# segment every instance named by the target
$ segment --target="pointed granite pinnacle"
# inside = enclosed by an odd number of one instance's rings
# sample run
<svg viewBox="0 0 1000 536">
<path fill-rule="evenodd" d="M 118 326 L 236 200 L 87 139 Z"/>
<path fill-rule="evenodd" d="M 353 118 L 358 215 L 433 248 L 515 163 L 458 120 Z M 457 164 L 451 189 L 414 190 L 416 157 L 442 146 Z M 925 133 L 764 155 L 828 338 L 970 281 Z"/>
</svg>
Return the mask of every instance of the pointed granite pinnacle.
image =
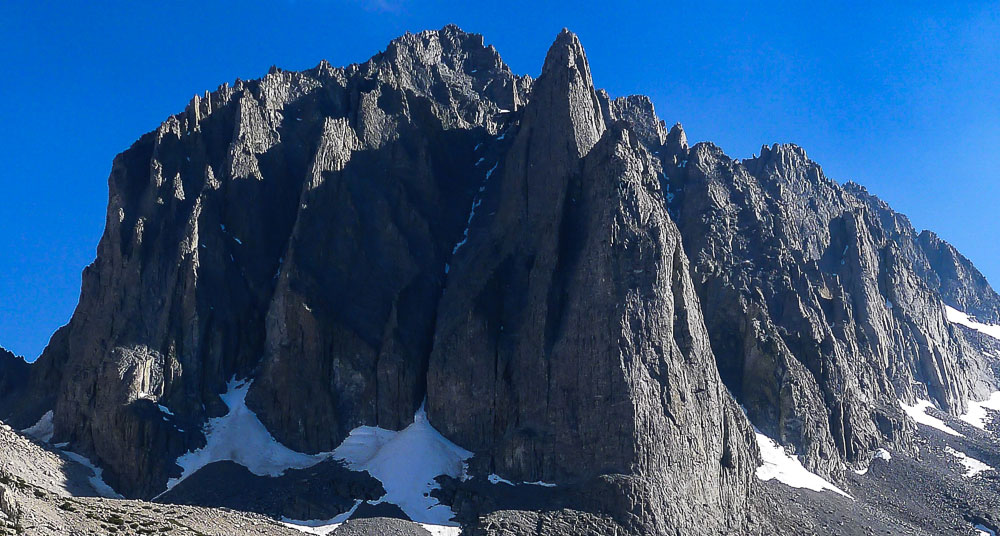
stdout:
<svg viewBox="0 0 1000 536">
<path fill-rule="evenodd" d="M 578 69 L 584 82 L 588 85 L 593 85 L 588 61 L 583 46 L 575 34 L 564 28 L 558 35 L 548 51 L 542 70 L 542 76 L 554 69 L 567 68 Z"/>
<path fill-rule="evenodd" d="M 679 154 L 688 151 L 688 143 L 686 135 L 682 125 L 678 121 L 670 130 L 666 139 L 667 150 L 674 154 Z"/>
<path fill-rule="evenodd" d="M 598 98 L 593 83 L 586 55 L 578 37 L 564 28 L 549 49 L 532 97 L 537 113 L 547 116 L 546 121 L 552 121 L 551 128 L 570 134 L 577 148 L 576 158 L 586 155 L 604 132 L 605 127 Z"/>
</svg>

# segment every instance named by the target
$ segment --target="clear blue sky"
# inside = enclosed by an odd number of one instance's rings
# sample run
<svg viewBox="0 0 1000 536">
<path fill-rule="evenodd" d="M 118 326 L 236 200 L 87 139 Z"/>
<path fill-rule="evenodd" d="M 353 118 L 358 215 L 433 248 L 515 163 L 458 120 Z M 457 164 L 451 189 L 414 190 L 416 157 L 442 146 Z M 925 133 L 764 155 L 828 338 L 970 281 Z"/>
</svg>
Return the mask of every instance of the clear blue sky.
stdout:
<svg viewBox="0 0 1000 536">
<path fill-rule="evenodd" d="M 662 119 L 683 122 L 692 141 L 713 140 L 734 157 L 748 157 L 766 142 L 797 142 L 837 181 L 857 180 L 908 216 L 917 228 L 933 229 L 973 260 L 993 283 L 1000 282 L 1000 226 L 996 213 L 1000 182 L 1000 3 L 956 2 L 771 3 L 748 7 L 746 2 L 626 2 L 610 10 L 611 2 L 576 2 L 569 8 L 543 2 L 292 1 L 248 2 L 95 2 L 93 8 L 73 3 L 10 0 L 0 3 L 0 308 L 0 344 L 33 360 L 56 328 L 68 321 L 78 299 L 81 270 L 93 259 L 104 222 L 111 158 L 171 114 L 181 111 L 191 96 L 230 80 L 261 77 L 272 63 L 286 69 L 306 69 L 325 58 L 335 65 L 364 61 L 403 32 L 439 28 L 450 22 L 486 36 L 515 72 L 538 75 L 547 48 L 562 26 L 577 32 L 587 50 L 595 82 L 615 96 L 641 92 L 651 96 Z"/>
</svg>

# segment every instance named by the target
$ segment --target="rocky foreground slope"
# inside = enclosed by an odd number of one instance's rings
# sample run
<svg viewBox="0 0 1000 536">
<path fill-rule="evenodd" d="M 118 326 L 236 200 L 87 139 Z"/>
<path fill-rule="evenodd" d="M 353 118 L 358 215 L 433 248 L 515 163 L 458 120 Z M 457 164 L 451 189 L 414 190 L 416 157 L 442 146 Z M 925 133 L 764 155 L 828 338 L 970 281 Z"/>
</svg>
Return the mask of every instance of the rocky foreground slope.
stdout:
<svg viewBox="0 0 1000 536">
<path fill-rule="evenodd" d="M 1000 324 L 1000 298 L 968 260 L 932 233 L 921 232 L 857 184 L 837 185 L 796 145 L 765 146 L 753 159 L 733 160 L 709 142 L 690 146 L 679 124 L 668 130 L 642 95 L 613 99 L 595 87 L 581 42 L 566 30 L 555 39 L 538 78 L 514 75 L 482 37 L 452 27 L 401 37 L 365 64 L 290 72 L 274 68 L 266 77 L 208 91 L 114 159 L 106 225 L 95 262 L 84 271 L 80 305 L 34 365 L 0 354 L 0 418 L 100 466 L 109 488 L 129 498 L 256 511 L 278 519 L 325 521 L 388 515 L 425 523 L 427 530 L 464 530 L 473 534 L 710 534 L 794 532 L 807 520 L 844 535 L 906 524 L 920 533 L 994 525 L 1000 514 L 991 504 L 940 502 L 940 493 L 982 494 L 979 482 L 933 487 L 896 506 L 873 500 L 886 490 L 857 473 L 892 459 L 921 460 L 928 434 L 913 423 L 930 407 L 954 417 L 992 411 L 977 403 L 998 390 L 994 370 L 1000 350 L 991 325 Z M 819 493 L 794 491 L 785 472 L 763 484 L 761 468 L 796 465 Z M 973 441 L 987 464 L 995 449 L 992 434 L 977 430 Z M 910 520 L 914 510 L 937 511 L 934 519 Z M 832 511 L 853 524 L 830 528 Z"/>
</svg>

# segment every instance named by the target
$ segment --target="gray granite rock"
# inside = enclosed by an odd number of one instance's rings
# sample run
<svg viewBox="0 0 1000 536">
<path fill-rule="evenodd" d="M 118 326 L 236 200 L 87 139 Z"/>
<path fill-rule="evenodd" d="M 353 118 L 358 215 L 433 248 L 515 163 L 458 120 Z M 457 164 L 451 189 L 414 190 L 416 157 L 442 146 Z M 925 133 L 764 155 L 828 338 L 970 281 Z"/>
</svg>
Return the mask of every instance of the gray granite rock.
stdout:
<svg viewBox="0 0 1000 536">
<path fill-rule="evenodd" d="M 35 365 L 0 351 L 0 417 L 23 429 L 54 410 L 54 441 L 96 461 L 110 485 L 129 498 L 152 498 L 180 473 L 176 457 L 206 444 L 201 426 L 228 411 L 220 396 L 232 378 L 253 379 L 246 402 L 278 441 L 299 452 L 332 450 L 358 425 L 403 429 L 424 401 L 431 423 L 450 440 L 473 451 L 470 482 L 447 481 L 439 493 L 473 534 L 753 534 L 754 516 L 767 515 L 754 474 L 759 458 L 750 421 L 819 473 L 843 484 L 847 468 L 865 465 L 880 446 L 913 457 L 921 441 L 898 403 L 928 398 L 952 416 L 995 388 L 996 343 L 946 321 L 944 303 L 991 321 L 1000 321 L 1000 299 L 970 261 L 930 232 L 917 233 L 906 219 L 856 185 L 835 183 L 796 145 L 772 145 L 750 160 L 733 160 L 709 142 L 690 145 L 679 122 L 668 130 L 645 96 L 612 98 L 594 86 L 584 49 L 574 34 L 563 30 L 550 48 L 539 79 L 513 74 L 483 37 L 451 27 L 402 36 L 364 64 L 290 72 L 274 68 L 260 80 L 236 81 L 200 96 L 114 159 L 106 224 L 95 261 L 84 271 L 80 302 L 69 324 L 57 331 Z M 223 462 L 173 492 L 178 500 L 313 515 L 337 513 L 375 488 L 338 475 L 328 504 L 275 495 L 264 488 L 294 489 L 303 471 L 272 482 Z M 557 483 L 559 492 L 499 492 L 481 483 L 490 472 L 518 482 Z M 382 529 L 422 532 L 414 524 L 367 521 L 344 525 L 343 532 Z M 233 498 L 204 479 L 244 481 Z M 795 516 L 775 519 L 794 527 Z"/>
</svg>

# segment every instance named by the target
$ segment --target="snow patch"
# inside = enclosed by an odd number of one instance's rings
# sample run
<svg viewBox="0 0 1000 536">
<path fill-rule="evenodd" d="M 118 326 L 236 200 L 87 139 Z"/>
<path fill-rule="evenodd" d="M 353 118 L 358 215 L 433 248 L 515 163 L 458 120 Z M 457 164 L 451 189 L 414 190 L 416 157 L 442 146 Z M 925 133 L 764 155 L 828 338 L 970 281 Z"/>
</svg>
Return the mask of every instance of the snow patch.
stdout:
<svg viewBox="0 0 1000 536">
<path fill-rule="evenodd" d="M 287 527 L 298 530 L 305 533 L 322 536 L 326 536 L 335 530 L 351 516 L 363 502 L 359 500 L 348 510 L 329 520 L 297 520 L 281 517 L 281 523 Z"/>
<path fill-rule="evenodd" d="M 974 527 L 978 532 L 978 536 L 996 536 L 996 533 L 991 529 L 981 524 L 975 524 Z"/>
<path fill-rule="evenodd" d="M 91 485 L 100 496 L 107 498 L 118 499 L 124 498 L 119 494 L 109 485 L 103 479 L 103 469 L 95 466 L 90 459 L 77 453 L 65 450 L 61 450 L 62 453 L 71 459 L 91 469 L 93 475 L 88 480 Z"/>
<path fill-rule="evenodd" d="M 503 478 L 498 475 L 494 473 L 488 476 L 488 481 L 493 484 L 497 484 L 502 483 L 513 486 L 513 482 Z"/>
<path fill-rule="evenodd" d="M 946 313 L 948 321 L 959 324 L 994 338 L 1000 340 L 1000 326 L 980 323 L 975 320 L 968 314 L 953 308 L 945 304 Z"/>
<path fill-rule="evenodd" d="M 992 392 L 988 399 L 984 401 L 970 401 L 967 412 L 960 417 L 961 420 L 973 426 L 982 430 L 986 430 L 986 424 L 989 418 L 989 413 L 985 410 L 991 410 L 1000 412 L 1000 391 Z"/>
<path fill-rule="evenodd" d="M 370 426 L 362 426 L 354 429 L 344 441 L 334 452 L 334 458 L 345 461 L 350 469 L 366 471 L 382 483 L 386 493 L 378 502 L 396 503 L 414 522 L 449 527 L 457 527 L 457 523 L 451 520 L 454 514 L 448 506 L 440 504 L 429 493 L 440 485 L 433 479 L 440 475 L 466 479 L 466 460 L 474 454 L 449 441 L 430 425 L 423 404 L 414 415 L 414 422 L 402 431 L 392 431 Z"/>
<path fill-rule="evenodd" d="M 206 439 L 206 446 L 180 456 L 175 462 L 182 468 L 182 475 L 168 480 L 167 491 L 205 466 L 218 461 L 232 461 L 245 467 L 257 476 L 280 476 L 287 470 L 293 468 L 300 469 L 310 467 L 329 458 L 332 453 L 304 454 L 291 450 L 275 440 L 255 414 L 246 405 L 246 396 L 253 380 L 236 381 L 235 376 L 227 385 L 227 392 L 219 396 L 230 410 L 226 415 L 210 419 L 203 429 Z"/>
<path fill-rule="evenodd" d="M 964 453 L 956 450 L 948 446 L 945 451 L 959 460 L 966 470 L 963 476 L 969 478 L 970 478 L 982 472 L 994 470 L 994 468 L 979 460 L 970 457 Z"/>
<path fill-rule="evenodd" d="M 496 169 L 499 163 L 498 161 L 491 169 L 487 171 L 484 181 L 484 182 L 490 178 L 492 174 Z M 481 186 L 480 191 L 483 191 L 483 188 Z"/>
<path fill-rule="evenodd" d="M 161 412 L 165 414 L 170 416 L 174 416 L 175 414 L 170 410 L 166 407 L 160 404 L 157 404 L 157 406 Z"/>
<path fill-rule="evenodd" d="M 959 437 L 965 436 L 951 428 L 939 419 L 926 413 L 927 408 L 935 407 L 929 400 L 918 400 L 915 406 L 909 406 L 900 400 L 900 405 L 906 414 L 912 419 L 919 424 L 934 428 L 951 435 Z"/>
<path fill-rule="evenodd" d="M 487 480 L 493 485 L 502 483 L 507 485 L 514 486 L 517 484 L 494 473 L 487 476 Z M 540 481 L 528 482 L 521 482 L 522 485 L 528 485 L 546 487 L 557 487 L 556 483 L 550 483 L 539 480 Z"/>
<path fill-rule="evenodd" d="M 53 410 L 49 410 L 32 426 L 21 431 L 25 434 L 43 442 L 49 442 L 52 438 L 54 431 L 54 425 L 53 420 L 54 414 Z"/>
<path fill-rule="evenodd" d="M 481 194 L 485 191 L 485 186 L 492 174 L 496 169 L 499 163 L 498 161 L 493 167 L 488 170 L 479 188 L 479 194 L 476 195 L 473 201 L 467 220 L 467 225 L 463 232 L 463 238 L 453 247 L 452 255 L 456 254 L 459 249 L 466 243 L 469 237 L 470 228 L 477 209 L 482 204 L 482 198 Z M 445 273 L 448 272 L 447 264 Z"/>
<path fill-rule="evenodd" d="M 884 448 L 879 448 L 875 453 L 872 460 L 876 459 L 880 459 L 886 462 L 890 462 L 892 458 L 890 453 Z M 859 475 L 865 475 L 869 471 L 870 465 L 860 469 L 854 470 L 855 473 Z"/>
<path fill-rule="evenodd" d="M 458 526 L 448 526 L 423 523 L 418 523 L 421 527 L 430 532 L 432 536 L 460 536 L 462 528 Z"/>
<path fill-rule="evenodd" d="M 757 478 L 763 481 L 775 479 L 784 484 L 796 488 L 803 488 L 818 492 L 825 490 L 829 490 L 848 498 L 853 499 L 850 495 L 828 481 L 804 468 L 799 460 L 788 455 L 780 444 L 764 435 L 755 428 L 755 434 L 758 446 L 760 450 L 763 463 L 756 471 Z"/>
</svg>

